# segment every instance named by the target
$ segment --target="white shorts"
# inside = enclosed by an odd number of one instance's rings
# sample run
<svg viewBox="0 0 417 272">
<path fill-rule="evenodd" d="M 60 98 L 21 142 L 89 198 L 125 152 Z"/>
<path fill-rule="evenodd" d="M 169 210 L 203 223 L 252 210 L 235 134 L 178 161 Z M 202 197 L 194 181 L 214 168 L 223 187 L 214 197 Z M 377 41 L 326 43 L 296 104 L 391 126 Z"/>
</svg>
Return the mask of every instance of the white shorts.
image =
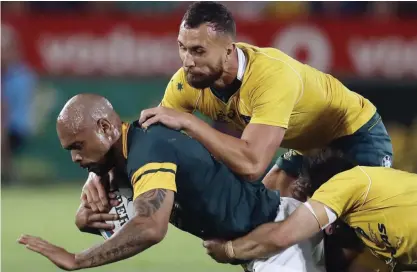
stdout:
<svg viewBox="0 0 417 272">
<path fill-rule="evenodd" d="M 283 251 L 267 259 L 257 260 L 253 261 L 247 268 L 249 271 L 256 272 L 321 272 L 325 271 L 324 256 L 324 249 L 323 236 L 320 231 L 318 234 L 310 239 L 290 247 Z M 275 222 L 283 221 L 302 203 L 294 199 L 290 198 L 282 197 L 281 202 Z"/>
</svg>

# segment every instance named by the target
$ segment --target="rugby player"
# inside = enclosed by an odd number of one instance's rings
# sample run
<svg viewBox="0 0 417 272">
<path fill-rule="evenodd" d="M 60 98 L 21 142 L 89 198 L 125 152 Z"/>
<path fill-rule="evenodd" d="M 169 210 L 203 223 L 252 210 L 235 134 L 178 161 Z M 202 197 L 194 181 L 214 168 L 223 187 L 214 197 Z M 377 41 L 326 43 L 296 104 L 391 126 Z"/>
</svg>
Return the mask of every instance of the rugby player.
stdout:
<svg viewBox="0 0 417 272">
<path fill-rule="evenodd" d="M 67 102 L 58 117 L 57 124 L 57 131 L 62 147 L 70 151 L 73 162 L 99 175 L 107 174 L 113 167 L 123 171 L 131 182 L 134 192 L 133 203 L 135 215 L 114 234 L 102 243 L 76 254 L 70 253 L 37 237 L 23 235 L 18 242 L 25 245 L 30 249 L 43 255 L 59 267 L 66 270 L 73 270 L 104 265 L 134 256 L 161 241 L 165 237 L 169 221 L 180 229 L 203 239 L 233 239 L 243 236 L 258 226 L 276 220 L 282 220 L 301 203 L 294 199 L 280 197 L 278 192 L 265 189 L 264 185 L 246 182 L 240 179 L 223 164 L 219 162 L 197 141 L 184 134 L 161 125 L 154 126 L 144 131 L 137 122 L 130 124 L 123 123 L 108 101 L 99 95 L 83 94 L 74 97 Z M 322 253 L 322 235 L 318 236 L 294 246 L 280 255 L 274 256 L 274 264 L 285 266 L 286 271 L 321 271 L 313 254 L 317 250 Z"/>
<path fill-rule="evenodd" d="M 174 75 L 168 84 L 160 107 L 143 110 L 139 121 L 145 128 L 158 122 L 174 129 L 181 129 L 200 142 L 217 158 L 238 175 L 249 181 L 257 180 L 266 170 L 279 147 L 291 149 L 279 158 L 263 180 L 266 187 L 280 191 L 282 196 L 290 196 L 295 181 L 300 172 L 303 156 L 323 147 L 330 147 L 341 150 L 361 165 L 391 167 L 393 159 L 393 153 L 391 141 L 381 118 L 373 104 L 362 96 L 350 90 L 334 77 L 295 60 L 278 49 L 272 48 L 262 48 L 246 43 L 236 42 L 236 25 L 230 12 L 222 4 L 210 2 L 196 2 L 189 7 L 181 22 L 178 37 L 179 54 L 183 65 Z M 87 200 L 86 191 L 92 196 L 86 202 L 100 205 L 99 192 L 103 190 L 98 182 L 94 184 L 87 182 L 83 196 Z M 215 127 L 219 127 L 218 123 L 228 127 L 229 131 L 218 131 L 193 115 L 196 110 L 215 121 Z M 240 137 L 230 136 L 230 130 Z M 100 202 L 106 204 L 104 197 Z"/>
<path fill-rule="evenodd" d="M 181 21 L 178 38 L 179 54 L 183 65 L 170 80 L 161 103 L 162 106 L 141 111 L 140 122 L 145 128 L 158 122 L 174 129 L 181 129 L 200 142 L 216 157 L 237 174 L 250 181 L 258 180 L 265 172 L 279 147 L 292 149 L 287 153 L 280 157 L 264 181 L 269 188 L 279 189 L 284 197 L 290 193 L 289 186 L 299 174 L 303 154 L 315 149 L 331 146 L 343 151 L 362 165 L 377 166 L 390 166 L 392 162 L 392 147 L 390 138 L 374 105 L 368 100 L 347 88 L 336 78 L 301 63 L 275 48 L 262 48 L 246 43 L 235 42 L 236 36 L 236 26 L 231 13 L 220 3 L 202 1 L 194 3 L 189 7 Z M 216 121 L 227 125 L 231 130 L 240 132 L 241 138 L 233 137 L 216 130 L 192 114 L 195 110 Z"/>
<path fill-rule="evenodd" d="M 358 236 L 374 255 L 386 262 L 394 271 L 417 271 L 417 175 L 389 168 L 360 166 L 341 156 L 336 156 L 331 152 L 327 151 L 320 154 L 306 169 L 305 173 L 299 182 L 311 186 L 312 197 L 309 201 L 298 207 L 296 211 L 281 223 L 269 223 L 261 226 L 246 236 L 225 244 L 212 242 L 206 243 L 211 255 L 220 262 L 226 262 L 231 259 L 236 258 L 249 260 L 266 256 L 278 252 L 295 243 L 307 239 L 336 220 L 340 218 L 353 228 Z M 229 253 L 228 257 L 225 248 Z"/>
</svg>

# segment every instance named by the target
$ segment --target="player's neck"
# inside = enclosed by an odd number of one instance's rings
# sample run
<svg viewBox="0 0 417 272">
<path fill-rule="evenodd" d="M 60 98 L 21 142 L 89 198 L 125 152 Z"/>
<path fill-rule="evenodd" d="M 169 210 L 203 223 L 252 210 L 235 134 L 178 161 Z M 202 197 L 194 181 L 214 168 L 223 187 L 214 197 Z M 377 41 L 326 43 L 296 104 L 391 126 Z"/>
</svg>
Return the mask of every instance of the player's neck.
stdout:
<svg viewBox="0 0 417 272">
<path fill-rule="evenodd" d="M 238 59 L 238 55 L 236 47 L 229 60 L 226 64 L 223 74 L 219 80 L 218 80 L 214 83 L 214 87 L 219 89 L 223 89 L 234 82 L 237 77 L 239 64 Z"/>
<path fill-rule="evenodd" d="M 115 153 L 115 167 L 118 169 L 124 171 L 122 170 L 126 169 L 126 164 L 127 160 L 124 156 L 123 154 L 122 141 L 120 138 L 114 151 Z M 120 141 L 120 146 L 119 144 Z"/>
<path fill-rule="evenodd" d="M 115 163 L 115 167 L 122 170 L 126 168 L 126 160 L 124 152 L 124 142 L 123 144 L 124 138 L 123 132 L 122 132 L 119 138 L 114 145 L 114 151 Z M 120 131 L 122 131 L 122 128 L 120 128 Z M 128 133 L 126 132 L 128 131 L 124 132 L 124 133 Z M 125 143 L 126 145 L 128 144 L 126 143 Z"/>
</svg>

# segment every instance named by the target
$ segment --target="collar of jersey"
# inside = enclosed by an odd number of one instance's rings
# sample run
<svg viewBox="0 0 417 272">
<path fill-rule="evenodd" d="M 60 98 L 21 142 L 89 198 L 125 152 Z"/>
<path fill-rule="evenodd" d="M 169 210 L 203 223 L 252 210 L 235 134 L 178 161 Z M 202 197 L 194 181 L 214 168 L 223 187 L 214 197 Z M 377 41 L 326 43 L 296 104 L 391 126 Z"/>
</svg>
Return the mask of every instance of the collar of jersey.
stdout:
<svg viewBox="0 0 417 272">
<path fill-rule="evenodd" d="M 228 103 L 229 99 L 239 90 L 241 86 L 244 73 L 246 69 L 246 57 L 244 53 L 240 48 L 236 47 L 238 58 L 238 70 L 236 79 L 228 86 L 224 89 L 220 91 L 213 87 L 210 87 L 211 92 L 219 99 L 224 103 Z"/>
<path fill-rule="evenodd" d="M 236 47 L 238 58 L 238 66 L 237 79 L 242 82 L 244 74 L 246 69 L 247 64 L 247 60 L 245 55 L 243 51 L 240 48 Z"/>
<path fill-rule="evenodd" d="M 128 149 L 128 142 L 127 144 L 128 139 L 129 138 L 127 138 L 130 125 L 131 124 L 127 123 L 123 122 L 122 125 L 122 132 L 121 130 L 122 136 L 121 134 L 122 140 L 122 150 L 124 158 L 127 159 Z"/>
</svg>

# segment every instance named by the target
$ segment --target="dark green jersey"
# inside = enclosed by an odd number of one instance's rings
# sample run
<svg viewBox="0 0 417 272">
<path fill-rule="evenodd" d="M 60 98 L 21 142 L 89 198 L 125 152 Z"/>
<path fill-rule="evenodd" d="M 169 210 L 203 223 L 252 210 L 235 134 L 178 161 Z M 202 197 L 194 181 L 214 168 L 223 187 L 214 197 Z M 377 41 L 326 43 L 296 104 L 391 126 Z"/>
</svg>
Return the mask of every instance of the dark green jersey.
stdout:
<svg viewBox="0 0 417 272">
<path fill-rule="evenodd" d="M 175 191 L 175 204 L 170 222 L 182 230 L 204 239 L 213 238 L 231 239 L 242 236 L 261 224 L 273 221 L 276 217 L 280 199 L 278 192 L 268 190 L 261 184 L 253 184 L 242 180 L 231 172 L 225 165 L 217 161 L 199 142 L 180 132 L 169 129 L 161 125 L 154 125 L 145 131 L 135 122 L 129 126 L 127 137 L 127 173 L 134 186 L 135 194 L 157 188 L 163 188 Z"/>
</svg>

